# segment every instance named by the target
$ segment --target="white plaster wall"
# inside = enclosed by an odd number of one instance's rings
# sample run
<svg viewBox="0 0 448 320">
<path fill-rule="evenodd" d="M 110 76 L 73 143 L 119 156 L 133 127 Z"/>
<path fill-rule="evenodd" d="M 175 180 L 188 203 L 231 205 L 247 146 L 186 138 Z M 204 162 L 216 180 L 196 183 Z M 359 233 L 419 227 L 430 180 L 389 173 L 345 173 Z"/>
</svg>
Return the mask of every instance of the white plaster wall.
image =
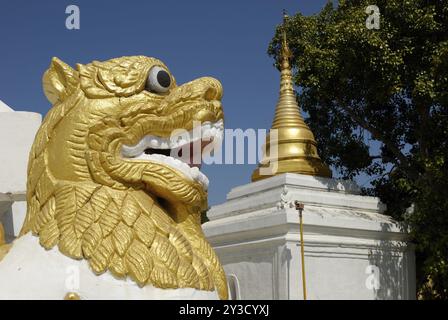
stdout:
<svg viewBox="0 0 448 320">
<path fill-rule="evenodd" d="M 41 123 L 41 114 L 30 112 L 0 112 L 0 177 L 0 193 L 9 193 L 24 192 L 26 188 L 27 169 L 28 157 L 35 135 Z"/>
<path fill-rule="evenodd" d="M 82 299 L 103 300 L 123 299 L 127 300 L 148 299 L 168 299 L 172 300 L 207 299 L 217 300 L 218 296 L 217 291 L 204 291 L 191 288 L 171 289 L 163 289 L 150 286 L 139 287 L 137 283 L 128 278 L 124 279 L 116 279 L 109 271 L 97 276 L 90 268 L 87 260 L 78 260 L 72 259 L 60 253 L 57 247 L 46 251 L 39 243 L 39 238 L 28 233 L 14 241 L 12 248 L 0 263 L 0 300 L 5 299 L 37 299 L 62 300 L 68 292 L 76 292 Z"/>
<path fill-rule="evenodd" d="M 13 112 L 14 110 L 7 105 L 2 101 L 0 99 L 0 112 Z"/>
<path fill-rule="evenodd" d="M 0 223 L 3 223 L 6 235 L 6 239 L 9 243 L 19 233 L 26 213 L 26 203 L 25 199 L 27 175 L 27 168 L 29 153 L 37 131 L 41 123 L 42 117 L 39 113 L 15 111 L 0 100 L 0 206 Z"/>
<path fill-rule="evenodd" d="M 312 300 L 380 300 L 415 299 L 415 289 L 413 285 L 415 274 L 412 270 L 407 270 L 409 263 L 408 251 L 398 247 L 393 249 L 386 248 L 379 244 L 356 246 L 345 245 L 341 242 L 339 246 L 322 243 L 306 243 L 305 248 L 305 261 L 307 296 Z M 299 300 L 303 299 L 300 249 L 299 241 L 286 241 L 282 243 L 276 239 L 272 239 L 261 242 L 256 245 L 239 244 L 214 247 L 224 267 L 226 274 L 236 276 L 239 284 L 240 299 L 284 299 Z M 372 275 L 379 286 L 369 287 L 367 283 L 372 283 Z M 378 273 L 368 273 L 373 267 Z"/>
</svg>

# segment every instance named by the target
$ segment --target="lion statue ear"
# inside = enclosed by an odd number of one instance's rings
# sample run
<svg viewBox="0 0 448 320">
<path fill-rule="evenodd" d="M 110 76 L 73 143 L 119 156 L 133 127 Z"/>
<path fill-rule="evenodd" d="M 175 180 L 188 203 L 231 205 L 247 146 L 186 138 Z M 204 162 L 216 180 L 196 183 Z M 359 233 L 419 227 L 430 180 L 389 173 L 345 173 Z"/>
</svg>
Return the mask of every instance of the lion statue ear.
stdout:
<svg viewBox="0 0 448 320">
<path fill-rule="evenodd" d="M 79 77 L 78 72 L 65 63 L 59 59 L 53 56 L 50 66 L 43 76 L 43 89 L 46 96 L 49 101 L 53 104 L 57 103 L 62 101 L 75 91 L 79 83 Z"/>
</svg>

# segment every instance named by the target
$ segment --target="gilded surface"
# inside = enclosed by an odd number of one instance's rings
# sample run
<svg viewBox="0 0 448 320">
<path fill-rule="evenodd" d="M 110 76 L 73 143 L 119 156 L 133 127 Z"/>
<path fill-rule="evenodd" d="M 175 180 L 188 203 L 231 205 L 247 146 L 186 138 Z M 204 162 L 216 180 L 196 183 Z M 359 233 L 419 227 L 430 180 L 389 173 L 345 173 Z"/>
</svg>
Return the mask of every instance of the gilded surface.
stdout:
<svg viewBox="0 0 448 320">
<path fill-rule="evenodd" d="M 2 260 L 6 255 L 9 251 L 11 247 L 11 245 L 9 244 L 0 244 L 0 263 Z"/>
<path fill-rule="evenodd" d="M 288 46 L 285 32 L 283 32 L 283 37 L 280 66 L 281 73 L 280 86 L 280 96 L 277 104 L 274 118 L 271 130 L 277 130 L 277 138 L 271 138 L 271 133 L 267 135 L 264 155 L 259 167 L 252 173 L 252 181 L 260 180 L 271 176 L 289 172 L 294 173 L 327 177 L 331 177 L 332 173 L 328 166 L 323 163 L 320 158 L 317 151 L 317 144 L 313 134 L 304 121 L 297 103 L 293 85 L 293 79 L 289 60 L 292 55 Z M 277 147 L 277 152 L 272 152 L 272 146 Z M 277 171 L 266 172 L 269 167 Z M 261 174 L 260 167 L 266 171 Z"/>
<path fill-rule="evenodd" d="M 1 222 L 0 223 L 0 246 L 4 244 L 5 242 L 5 235 L 3 226 Z"/>
<path fill-rule="evenodd" d="M 221 106 L 222 86 L 214 78 L 201 78 L 177 87 L 172 75 L 160 60 L 143 56 L 117 58 L 103 62 L 95 61 L 86 65 L 78 64 L 75 70 L 55 57 L 44 75 L 43 84 L 46 96 L 54 105 L 45 118 L 36 136 L 29 158 L 27 193 L 28 209 L 21 235 L 30 232 L 39 237 L 41 246 L 47 249 L 57 246 L 62 253 L 74 259 L 86 259 L 94 273 L 99 274 L 109 271 L 117 278 L 129 277 L 141 286 L 150 285 L 162 288 L 180 288 L 187 287 L 210 291 L 216 289 L 222 299 L 227 299 L 227 286 L 224 272 L 214 251 L 204 237 L 200 223 L 200 213 L 207 208 L 207 193 L 200 183 L 188 179 L 178 170 L 158 162 L 122 158 L 121 149 L 123 145 L 134 145 L 148 134 L 167 138 L 173 130 L 180 128 L 188 130 L 193 129 L 193 121 L 217 121 L 223 118 Z M 168 91 L 158 93 L 150 92 L 146 87 L 149 71 L 156 66 L 166 70 L 171 80 Z"/>
<path fill-rule="evenodd" d="M 80 296 L 76 293 L 72 292 L 67 293 L 64 297 L 64 300 L 81 300 Z"/>
</svg>

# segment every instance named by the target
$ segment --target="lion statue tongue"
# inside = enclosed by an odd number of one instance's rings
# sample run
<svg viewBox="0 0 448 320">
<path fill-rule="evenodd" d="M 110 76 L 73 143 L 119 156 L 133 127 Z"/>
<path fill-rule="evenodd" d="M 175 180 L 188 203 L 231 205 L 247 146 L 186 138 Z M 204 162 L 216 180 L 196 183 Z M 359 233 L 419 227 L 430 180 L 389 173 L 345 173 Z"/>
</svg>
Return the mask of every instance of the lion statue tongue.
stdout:
<svg viewBox="0 0 448 320">
<path fill-rule="evenodd" d="M 223 115 L 221 104 L 222 86 L 216 79 L 205 77 L 178 86 L 172 74 L 160 60 L 143 56 L 117 58 L 102 62 L 96 61 L 86 65 L 78 64 L 75 70 L 55 57 L 43 77 L 44 92 L 53 106 L 46 116 L 37 134 L 29 157 L 27 191 L 27 213 L 20 237 L 11 244 L 0 247 L 0 298 L 31 299 L 192 299 L 227 299 L 226 276 L 215 253 L 205 238 L 201 228 L 201 213 L 207 209 L 207 195 L 208 179 L 200 170 L 200 163 L 191 163 L 192 157 L 179 157 L 179 149 L 190 151 L 192 144 L 199 142 L 199 153 L 222 137 Z M 201 134 L 198 141 L 192 133 L 198 130 Z"/>
</svg>

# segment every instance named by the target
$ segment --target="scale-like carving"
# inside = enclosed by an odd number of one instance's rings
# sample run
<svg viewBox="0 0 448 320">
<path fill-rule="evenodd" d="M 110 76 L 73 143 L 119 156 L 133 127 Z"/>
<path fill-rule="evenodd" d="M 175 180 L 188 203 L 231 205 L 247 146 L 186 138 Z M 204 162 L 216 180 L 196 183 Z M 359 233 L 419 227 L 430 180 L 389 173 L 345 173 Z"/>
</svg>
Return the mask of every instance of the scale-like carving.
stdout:
<svg viewBox="0 0 448 320">
<path fill-rule="evenodd" d="M 204 237 L 200 222 L 200 213 L 207 209 L 207 191 L 203 180 L 189 177 L 169 164 L 143 157 L 123 155 L 123 146 L 136 146 L 147 136 L 166 138 L 176 129 L 192 130 L 194 121 L 215 123 L 224 119 L 221 107 L 222 87 L 214 78 L 203 78 L 178 86 L 165 65 L 159 60 L 143 56 L 117 58 L 103 62 L 95 61 L 86 65 L 78 64 L 75 70 L 55 57 L 43 78 L 45 94 L 54 105 L 45 118 L 36 136 L 29 159 L 27 190 L 28 211 L 21 235 L 30 232 L 39 237 L 41 245 L 47 249 L 57 246 L 63 254 L 75 259 L 87 259 L 93 272 L 99 274 L 109 271 L 118 278 L 130 277 L 141 286 L 149 284 L 162 288 L 194 288 L 202 290 L 217 290 L 222 299 L 228 298 L 225 274 L 213 250 Z"/>
</svg>

